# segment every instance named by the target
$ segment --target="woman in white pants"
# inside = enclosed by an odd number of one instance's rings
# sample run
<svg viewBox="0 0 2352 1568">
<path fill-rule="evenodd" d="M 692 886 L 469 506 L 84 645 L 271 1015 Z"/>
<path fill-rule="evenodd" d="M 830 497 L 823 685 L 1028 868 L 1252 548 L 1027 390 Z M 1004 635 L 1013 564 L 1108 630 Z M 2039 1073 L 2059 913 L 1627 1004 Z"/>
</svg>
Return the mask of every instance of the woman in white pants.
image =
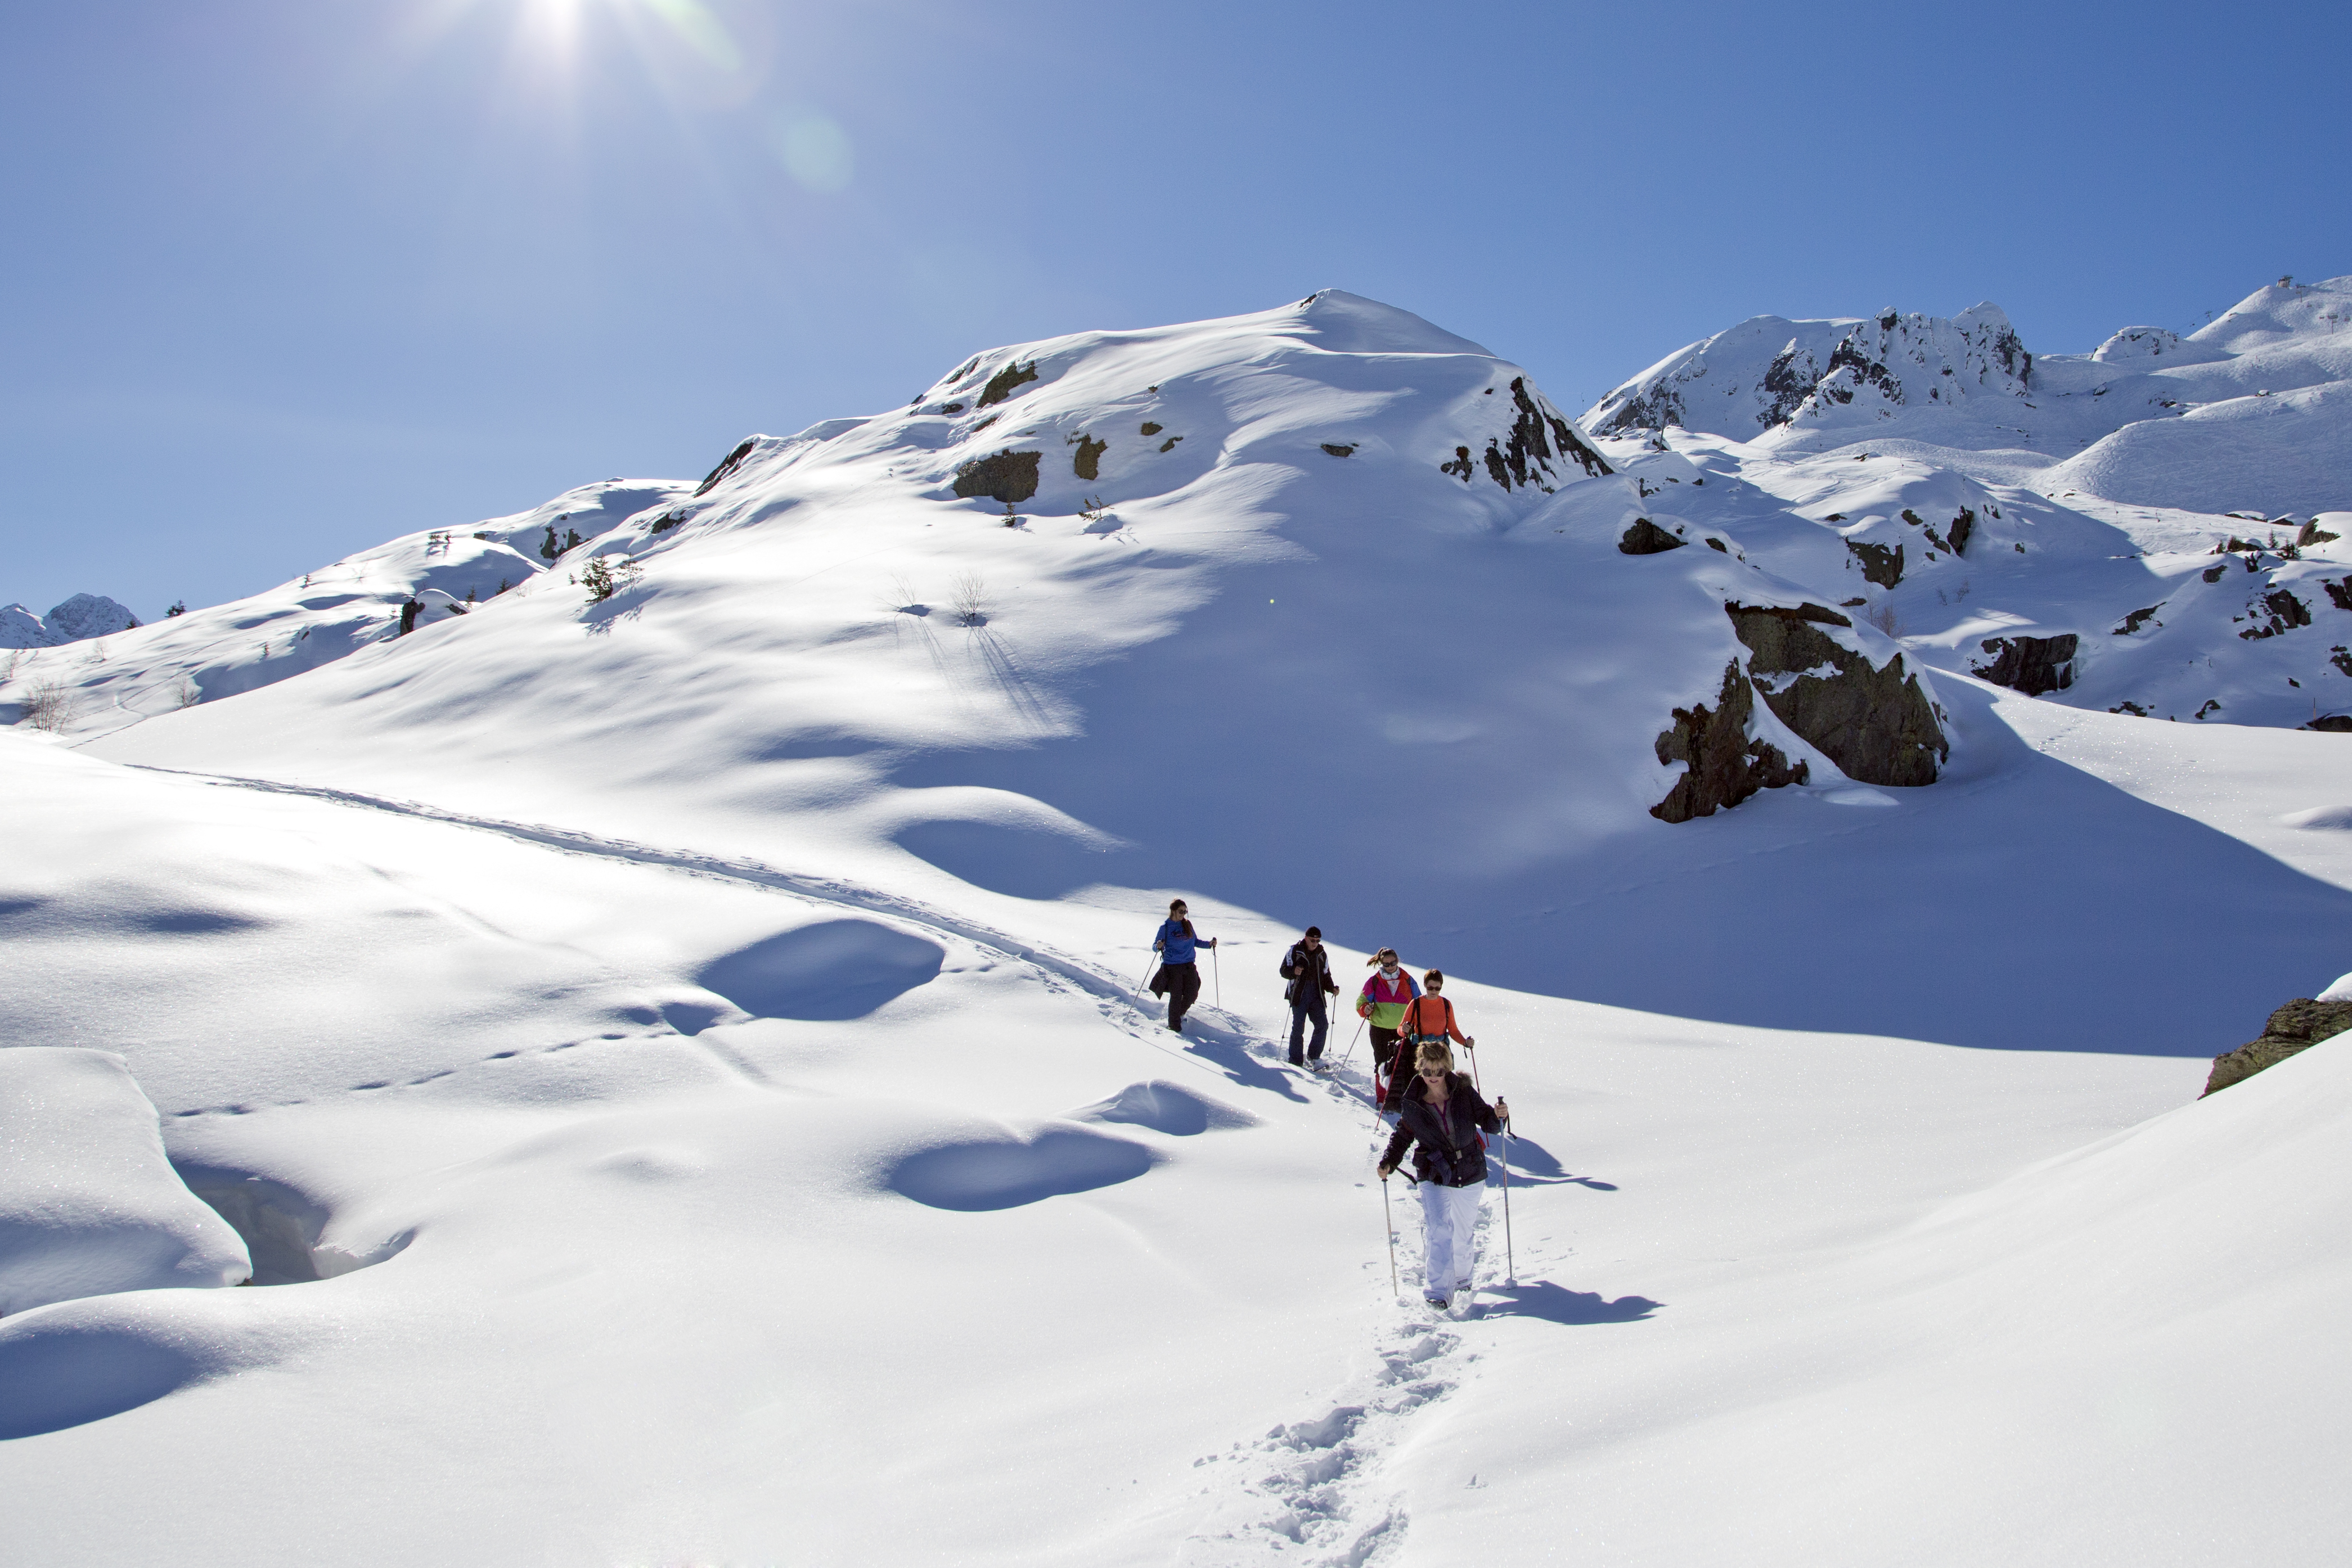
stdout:
<svg viewBox="0 0 2352 1568">
<path fill-rule="evenodd" d="M 1487 1179 L 1482 1132 L 1498 1133 L 1509 1111 L 1502 1096 L 1489 1108 L 1467 1078 L 1454 1072 L 1450 1047 L 1440 1039 L 1419 1045 L 1414 1080 L 1399 1099 L 1400 1118 L 1378 1169 L 1383 1182 L 1395 1171 L 1408 1145 L 1414 1145 L 1414 1173 L 1423 1208 L 1425 1246 L 1423 1294 L 1430 1306 L 1444 1309 L 1469 1288 L 1475 1259 L 1475 1229 Z"/>
</svg>

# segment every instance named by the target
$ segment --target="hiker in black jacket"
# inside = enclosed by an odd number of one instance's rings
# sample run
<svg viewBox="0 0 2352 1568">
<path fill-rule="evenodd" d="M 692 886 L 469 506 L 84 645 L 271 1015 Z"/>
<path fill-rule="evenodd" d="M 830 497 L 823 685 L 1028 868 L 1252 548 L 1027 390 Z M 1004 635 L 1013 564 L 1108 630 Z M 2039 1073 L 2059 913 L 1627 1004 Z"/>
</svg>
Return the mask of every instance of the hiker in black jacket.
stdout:
<svg viewBox="0 0 2352 1568">
<path fill-rule="evenodd" d="M 1277 972 L 1288 982 L 1285 994 L 1291 1009 L 1288 1061 L 1294 1067 L 1305 1061 L 1319 1064 L 1328 1031 L 1327 995 L 1336 995 L 1339 988 L 1331 976 L 1318 926 L 1307 926 L 1301 940 L 1288 950 Z M 1301 1037 L 1310 1018 L 1314 1027 L 1312 1036 L 1302 1059 Z"/>
<path fill-rule="evenodd" d="M 1450 1046 L 1438 1040 L 1423 1043 L 1418 1049 L 1415 1079 L 1399 1098 L 1400 1119 L 1378 1168 L 1383 1182 L 1394 1172 L 1409 1143 L 1415 1147 L 1415 1172 L 1424 1216 L 1424 1298 L 1433 1307 L 1446 1308 L 1456 1292 L 1468 1290 L 1475 1261 L 1475 1230 L 1486 1185 L 1486 1164 L 1480 1132 L 1499 1133 L 1509 1108 L 1501 1096 L 1490 1109 L 1467 1077 L 1454 1073 Z"/>
</svg>

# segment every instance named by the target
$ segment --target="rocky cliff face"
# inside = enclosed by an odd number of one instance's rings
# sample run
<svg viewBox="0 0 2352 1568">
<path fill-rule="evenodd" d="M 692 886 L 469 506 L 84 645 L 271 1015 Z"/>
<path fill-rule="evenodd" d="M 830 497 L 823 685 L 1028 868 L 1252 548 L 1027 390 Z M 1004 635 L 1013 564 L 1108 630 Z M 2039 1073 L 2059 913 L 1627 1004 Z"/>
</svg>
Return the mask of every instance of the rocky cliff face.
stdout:
<svg viewBox="0 0 2352 1568">
<path fill-rule="evenodd" d="M 2237 1082 L 2319 1042 L 2352 1030 L 2352 1001 L 2323 1001 L 2299 998 L 2276 1009 L 2271 1016 L 2261 1038 L 2215 1058 L 2204 1093 L 2209 1094 Z"/>
<path fill-rule="evenodd" d="M 1872 318 L 1797 321 L 1761 316 L 1678 352 L 1609 394 L 1587 418 L 1588 426 L 1603 436 L 1679 425 L 1748 439 L 1780 426 L 1870 424 L 1902 409 L 1956 405 L 1967 400 L 2022 400 L 2031 390 L 2033 361 L 2003 312 L 1988 302 L 1948 319 L 1886 309 Z"/>
<path fill-rule="evenodd" d="M 1653 816 L 1669 823 L 1682 822 L 1734 806 L 1764 789 L 1807 782 L 1810 769 L 1802 761 L 1793 764 L 1777 747 L 1752 736 L 1753 687 L 1736 662 L 1726 665 L 1721 690 L 1713 709 L 1703 704 L 1673 710 L 1673 726 L 1655 739 L 1655 753 L 1661 764 L 1687 763 L 1687 769 L 1664 799 L 1650 809 Z"/>
<path fill-rule="evenodd" d="M 1933 783 L 1949 747 L 1931 701 L 1901 653 L 1879 664 L 1833 638 L 1825 628 L 1853 629 L 1845 616 L 1809 601 L 1794 609 L 1734 603 L 1725 606 L 1738 636 L 1749 651 L 1748 674 L 1774 715 L 1858 782 L 1911 788 Z"/>
<path fill-rule="evenodd" d="M 1811 601 L 1793 607 L 1731 603 L 1724 606 L 1748 657 L 1727 664 L 1716 703 L 1673 709 L 1673 723 L 1654 743 L 1661 763 L 1685 762 L 1688 768 L 1650 814 L 1675 823 L 1736 805 L 1761 789 L 1811 781 L 1809 763 L 1790 758 L 1757 730 L 1754 704 L 1759 695 L 1770 715 L 1856 782 L 1913 788 L 1934 782 L 1949 748 L 1934 703 L 1901 653 L 1874 664 L 1867 653 L 1839 640 L 1836 632 L 1859 638 L 1850 619 Z"/>
</svg>

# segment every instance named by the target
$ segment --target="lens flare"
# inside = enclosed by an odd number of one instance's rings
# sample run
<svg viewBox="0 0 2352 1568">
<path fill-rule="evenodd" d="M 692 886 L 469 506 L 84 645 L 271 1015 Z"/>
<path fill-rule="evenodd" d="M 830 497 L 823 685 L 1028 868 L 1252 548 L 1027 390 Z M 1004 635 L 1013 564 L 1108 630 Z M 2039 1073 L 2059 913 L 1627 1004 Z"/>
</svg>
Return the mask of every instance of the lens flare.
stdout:
<svg viewBox="0 0 2352 1568">
<path fill-rule="evenodd" d="M 793 178 L 809 191 L 828 193 L 844 190 L 850 184 L 854 172 L 853 147 L 847 132 L 829 117 L 811 110 L 782 116 L 773 126 L 770 138 L 771 147 Z"/>
<path fill-rule="evenodd" d="M 719 17 L 697 0 L 639 0 L 668 26 L 712 64 L 726 71 L 739 70 L 743 65 L 743 54 Z"/>
</svg>

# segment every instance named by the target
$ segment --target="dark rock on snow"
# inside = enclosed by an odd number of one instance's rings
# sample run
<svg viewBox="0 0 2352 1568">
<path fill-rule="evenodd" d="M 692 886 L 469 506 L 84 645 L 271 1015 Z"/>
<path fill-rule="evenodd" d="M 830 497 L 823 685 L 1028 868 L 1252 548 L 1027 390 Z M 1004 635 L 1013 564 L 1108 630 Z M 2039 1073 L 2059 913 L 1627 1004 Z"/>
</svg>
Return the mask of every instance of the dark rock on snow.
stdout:
<svg viewBox="0 0 2352 1568">
<path fill-rule="evenodd" d="M 2215 1058 L 2204 1095 L 2231 1085 L 2316 1043 L 2352 1029 L 2352 1002 L 2328 1002 L 2299 998 L 2276 1009 L 2271 1016 L 2261 1038 Z"/>
<path fill-rule="evenodd" d="M 1899 653 L 1881 667 L 1818 630 L 1819 626 L 1852 627 L 1847 617 L 1811 602 L 1792 609 L 1726 604 L 1737 635 L 1751 651 L 1748 670 L 1773 714 L 1857 782 L 1903 787 L 1932 784 L 1950 747 L 1938 726 L 1932 703 Z"/>
<path fill-rule="evenodd" d="M 1971 675 L 2034 696 L 2072 686 L 2072 664 L 2080 643 L 2076 633 L 2065 633 L 2045 638 L 2026 636 L 1984 640 L 1980 645 L 1983 652 L 1993 656 L 1992 663 L 1970 665 Z"/>
<path fill-rule="evenodd" d="M 988 497 L 1009 505 L 1027 500 L 1037 493 L 1041 453 L 1007 450 L 963 463 L 956 471 L 953 492 L 959 498 Z"/>
<path fill-rule="evenodd" d="M 709 474 L 693 493 L 696 497 L 705 495 L 738 468 L 757 444 L 757 437 L 748 437 L 741 442 Z"/>
<path fill-rule="evenodd" d="M 1629 555 L 1650 555 L 1682 548 L 1687 542 L 1645 517 L 1640 517 L 1626 528 L 1618 544 L 1619 552 Z"/>
<path fill-rule="evenodd" d="M 1891 589 L 1898 584 L 1902 577 L 1905 561 L 1904 547 L 1898 545 L 1892 548 L 1857 540 L 1847 540 L 1846 547 L 1860 567 L 1865 580 L 1881 587 Z"/>
<path fill-rule="evenodd" d="M 1661 763 L 1685 762 L 1689 766 L 1664 799 L 1650 809 L 1653 816 L 1670 823 L 1685 821 L 1738 804 L 1763 789 L 1806 782 L 1810 769 L 1802 761 L 1793 765 L 1775 746 L 1751 738 L 1747 732 L 1752 713 L 1752 687 L 1735 663 L 1727 663 L 1717 707 L 1712 711 L 1703 704 L 1673 710 L 1674 727 L 1657 737 L 1654 750 Z"/>
<path fill-rule="evenodd" d="M 1039 380 L 1034 361 L 1024 366 L 1015 360 L 995 373 L 985 384 L 976 402 L 976 409 L 985 409 L 1008 399 L 1019 386 Z"/>
</svg>

